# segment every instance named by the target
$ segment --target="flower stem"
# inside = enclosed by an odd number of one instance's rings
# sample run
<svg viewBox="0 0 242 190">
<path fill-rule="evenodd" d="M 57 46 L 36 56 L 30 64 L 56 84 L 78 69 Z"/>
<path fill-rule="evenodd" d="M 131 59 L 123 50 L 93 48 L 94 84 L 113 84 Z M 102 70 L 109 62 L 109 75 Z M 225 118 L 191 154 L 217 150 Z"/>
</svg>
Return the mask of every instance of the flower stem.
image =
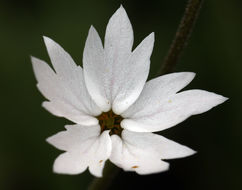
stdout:
<svg viewBox="0 0 242 190">
<path fill-rule="evenodd" d="M 106 161 L 105 166 L 103 173 L 103 177 L 101 178 L 95 178 L 91 183 L 88 188 L 88 190 L 104 190 L 108 189 L 116 176 L 120 172 L 120 168 L 117 167 L 109 161 Z"/>
<path fill-rule="evenodd" d="M 194 25 L 197 19 L 203 0 L 188 0 L 188 2 L 183 16 L 179 25 L 176 33 L 174 38 L 167 55 L 164 60 L 164 62 L 159 73 L 161 75 L 166 74 L 172 71 L 177 63 L 180 57 L 182 52 L 186 45 L 188 41 Z"/>
</svg>

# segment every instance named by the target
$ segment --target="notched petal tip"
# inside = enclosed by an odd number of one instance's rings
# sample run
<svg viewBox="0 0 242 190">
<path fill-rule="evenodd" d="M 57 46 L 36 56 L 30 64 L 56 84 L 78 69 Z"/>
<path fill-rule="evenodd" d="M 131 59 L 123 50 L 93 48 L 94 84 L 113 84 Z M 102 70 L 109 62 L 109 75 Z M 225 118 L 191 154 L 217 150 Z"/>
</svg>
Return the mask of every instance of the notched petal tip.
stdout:
<svg viewBox="0 0 242 190">
<path fill-rule="evenodd" d="M 221 103 L 223 103 L 228 100 L 230 99 L 227 97 L 221 96 Z"/>
<path fill-rule="evenodd" d="M 101 172 L 98 172 L 92 169 L 91 166 L 88 166 L 88 169 L 91 174 L 96 177 L 99 178 L 103 177 L 103 168 Z"/>
<path fill-rule="evenodd" d="M 49 136 L 51 137 L 47 137 L 45 140 L 47 143 L 53 146 L 52 144 L 53 144 L 52 140 L 53 138 L 52 137 L 54 136 Z"/>
<path fill-rule="evenodd" d="M 32 63 L 36 60 L 34 59 L 38 59 L 34 56 L 30 55 L 30 59 Z"/>
<path fill-rule="evenodd" d="M 194 155 L 198 153 L 198 151 L 196 151 L 192 149 L 191 148 L 191 152 L 190 156 Z"/>
<path fill-rule="evenodd" d="M 94 26 L 92 24 L 89 29 L 88 34 L 87 41 L 90 40 L 90 37 L 93 38 L 97 39 L 100 38 L 98 33 Z"/>
<path fill-rule="evenodd" d="M 193 81 L 194 77 L 195 79 L 196 73 L 192 72 L 185 71 L 187 72 L 179 72 L 184 75 L 184 78 L 187 78 L 188 84 L 192 81 Z"/>
<path fill-rule="evenodd" d="M 196 74 L 195 72 L 185 71 L 183 72 L 176 72 L 168 74 L 165 75 L 174 75 L 175 77 L 175 75 L 183 77 L 184 79 L 187 78 L 189 82 L 189 83 L 195 78 Z"/>
<path fill-rule="evenodd" d="M 54 46 L 59 46 L 55 41 L 50 38 L 46 36 L 43 36 L 43 38 L 46 48 L 49 54 L 52 48 L 53 49 L 56 47 Z"/>
<path fill-rule="evenodd" d="M 65 150 L 61 148 L 59 146 L 59 149 L 57 144 L 58 136 L 62 135 L 66 133 L 66 131 L 61 131 L 53 135 L 46 138 L 45 140 L 47 143 L 60 150 Z"/>
<path fill-rule="evenodd" d="M 185 146 L 187 148 L 185 149 L 184 150 L 184 154 L 182 157 L 181 155 L 177 157 L 179 158 L 183 158 L 191 156 L 197 153 L 198 152 L 190 148 Z M 174 159 L 176 159 L 175 157 Z"/>
<path fill-rule="evenodd" d="M 52 77 L 54 73 L 53 72 L 52 70 L 46 62 L 40 59 L 33 56 L 30 56 L 31 61 L 33 70 L 34 72 L 35 78 L 37 79 L 38 83 L 40 83 L 44 84 L 47 80 L 48 77 Z"/>
<path fill-rule="evenodd" d="M 194 75 L 195 78 L 196 74 L 195 72 L 189 72 L 191 71 L 187 72 L 190 73 Z"/>
<path fill-rule="evenodd" d="M 44 39 L 45 44 L 49 43 L 53 41 L 52 39 L 46 36 L 43 36 L 43 41 Z"/>
<path fill-rule="evenodd" d="M 89 33 L 97 30 L 95 28 L 92 24 L 89 29 Z"/>
<path fill-rule="evenodd" d="M 61 46 L 55 42 L 55 41 L 50 38 L 46 36 L 43 36 L 43 39 L 46 47 L 49 53 L 49 50 L 53 47 L 54 48 L 56 46 Z"/>
<path fill-rule="evenodd" d="M 175 151 L 174 150 L 172 156 L 171 154 L 170 156 L 168 152 L 167 155 L 166 155 L 160 160 L 166 161 L 172 159 L 179 159 L 189 157 L 197 153 L 198 152 L 186 146 L 182 145 L 180 145 L 180 149 L 181 147 L 180 151 L 179 149 Z"/>
<path fill-rule="evenodd" d="M 181 72 L 185 74 L 190 75 L 191 78 L 193 78 L 197 75 L 196 74 L 195 72 L 185 71 L 186 72 Z"/>
<path fill-rule="evenodd" d="M 145 38 L 139 45 L 138 47 L 142 45 L 146 46 L 150 46 L 151 48 L 151 50 L 149 54 L 153 53 L 152 52 L 153 47 L 154 45 L 155 37 L 155 33 L 153 32 L 151 33 L 147 36 Z"/>
<path fill-rule="evenodd" d="M 168 171 L 170 168 L 170 164 L 168 162 L 167 164 L 163 171 L 162 172 Z"/>
<path fill-rule="evenodd" d="M 121 3 L 120 6 L 117 11 L 122 11 L 126 12 L 126 11 Z"/>
<path fill-rule="evenodd" d="M 34 56 L 30 55 L 30 59 L 33 66 L 36 64 L 38 64 L 43 60 L 41 60 L 38 58 Z"/>
<path fill-rule="evenodd" d="M 215 97 L 214 102 L 214 106 L 212 107 L 214 107 L 223 103 L 229 99 L 230 98 L 225 97 L 221 95 L 219 95 L 215 93 L 214 94 Z"/>
<path fill-rule="evenodd" d="M 30 58 L 34 72 L 35 73 L 36 73 L 36 69 L 38 68 L 36 68 L 40 61 L 41 60 L 31 55 Z"/>
<path fill-rule="evenodd" d="M 85 171 L 87 169 L 85 168 L 79 168 L 74 166 L 76 165 L 72 163 L 73 161 L 69 154 L 67 152 L 58 156 L 54 162 L 53 167 L 53 172 L 59 174 L 72 175 L 76 175 L 81 173 Z"/>
<path fill-rule="evenodd" d="M 149 39 L 150 37 L 153 42 L 155 39 L 155 34 L 156 33 L 152 32 L 148 35 Z"/>
<path fill-rule="evenodd" d="M 212 92 L 208 92 L 212 95 L 213 95 L 214 100 L 214 104 L 216 104 L 212 107 L 214 107 L 218 105 L 223 103 L 229 99 L 229 98 L 223 96 Z"/>
<path fill-rule="evenodd" d="M 135 168 L 135 169 L 133 168 L 136 173 L 140 175 L 149 175 L 159 173 L 168 171 L 170 169 L 170 165 L 169 163 L 162 160 L 160 160 L 160 165 L 161 163 L 160 167 L 158 163 L 157 168 L 157 170 L 155 171 L 144 171 L 146 170 L 142 171 L 144 170 L 140 167 Z"/>
<path fill-rule="evenodd" d="M 123 6 L 122 7 L 122 3 L 120 6 L 115 12 L 112 16 L 111 18 L 118 16 L 117 17 L 117 18 L 120 17 L 120 18 L 123 17 L 127 19 L 128 17 L 127 13 Z"/>
</svg>

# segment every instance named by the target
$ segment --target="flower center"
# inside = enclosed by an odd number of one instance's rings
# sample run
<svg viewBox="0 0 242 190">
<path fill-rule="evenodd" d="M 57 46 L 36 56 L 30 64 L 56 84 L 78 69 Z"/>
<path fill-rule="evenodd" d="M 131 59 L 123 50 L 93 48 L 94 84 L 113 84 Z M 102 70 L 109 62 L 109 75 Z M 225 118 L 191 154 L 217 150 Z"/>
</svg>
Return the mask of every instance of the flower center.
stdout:
<svg viewBox="0 0 242 190">
<path fill-rule="evenodd" d="M 120 124 L 123 119 L 120 115 L 117 115 L 111 110 L 107 112 L 103 112 L 101 115 L 97 116 L 97 118 L 99 121 L 100 126 L 101 128 L 101 132 L 105 131 L 106 130 L 110 130 L 110 133 L 108 134 L 112 135 L 115 134 L 121 136 L 122 131 L 123 129 Z"/>
</svg>

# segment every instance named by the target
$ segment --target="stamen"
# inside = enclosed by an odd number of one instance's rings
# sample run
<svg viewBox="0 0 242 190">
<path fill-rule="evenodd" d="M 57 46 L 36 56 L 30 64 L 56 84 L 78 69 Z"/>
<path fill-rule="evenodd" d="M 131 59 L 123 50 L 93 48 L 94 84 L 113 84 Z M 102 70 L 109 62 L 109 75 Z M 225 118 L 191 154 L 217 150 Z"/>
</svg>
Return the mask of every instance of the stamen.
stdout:
<svg viewBox="0 0 242 190">
<path fill-rule="evenodd" d="M 97 116 L 97 118 L 99 121 L 100 126 L 101 128 L 101 132 L 105 131 L 106 130 L 110 130 L 110 135 L 116 134 L 117 135 L 121 136 L 122 131 L 123 129 L 120 125 L 120 124 L 123 119 L 120 115 L 116 115 L 112 110 L 108 112 L 103 112 L 101 115 Z"/>
</svg>

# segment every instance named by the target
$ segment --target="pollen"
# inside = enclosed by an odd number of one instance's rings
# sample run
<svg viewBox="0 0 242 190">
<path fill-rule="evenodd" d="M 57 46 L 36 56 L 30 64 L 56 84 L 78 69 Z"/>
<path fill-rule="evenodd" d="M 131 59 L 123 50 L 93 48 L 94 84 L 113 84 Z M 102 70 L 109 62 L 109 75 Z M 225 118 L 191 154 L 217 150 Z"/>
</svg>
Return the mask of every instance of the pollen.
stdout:
<svg viewBox="0 0 242 190">
<path fill-rule="evenodd" d="M 112 110 L 108 112 L 103 112 L 101 115 L 97 116 L 98 121 L 99 119 L 99 124 L 101 128 L 101 132 L 105 131 L 106 130 L 110 130 L 110 133 L 108 134 L 112 135 L 115 134 L 121 136 L 122 131 L 123 129 L 120 124 L 123 119 L 120 115 L 116 115 Z"/>
<path fill-rule="evenodd" d="M 173 101 L 171 100 L 167 101 L 170 103 Z"/>
<path fill-rule="evenodd" d="M 138 166 L 132 166 L 133 169 L 140 167 Z"/>
<path fill-rule="evenodd" d="M 103 161 L 104 160 L 100 160 L 99 163 L 102 163 Z"/>
</svg>

